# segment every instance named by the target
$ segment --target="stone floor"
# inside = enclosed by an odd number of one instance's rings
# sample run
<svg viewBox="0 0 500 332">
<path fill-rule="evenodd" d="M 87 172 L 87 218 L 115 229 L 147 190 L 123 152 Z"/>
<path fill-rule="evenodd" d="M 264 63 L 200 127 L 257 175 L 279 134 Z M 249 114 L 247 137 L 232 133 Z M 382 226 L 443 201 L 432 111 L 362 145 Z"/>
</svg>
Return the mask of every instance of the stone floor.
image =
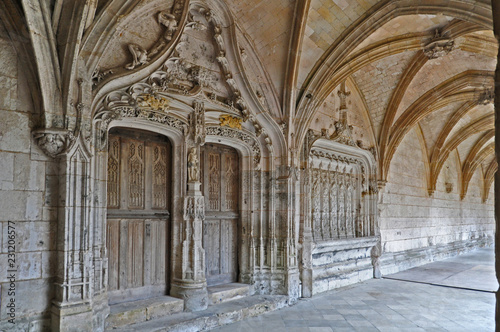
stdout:
<svg viewBox="0 0 500 332">
<path fill-rule="evenodd" d="M 494 256 L 493 249 L 480 249 L 451 259 L 433 263 L 395 274 L 379 280 L 372 280 L 322 294 L 310 299 L 302 299 L 296 305 L 248 319 L 216 329 L 211 331 L 259 331 L 286 332 L 301 331 L 319 332 L 342 331 L 460 331 L 494 331 L 494 315 L 495 297 L 492 291 L 498 287 L 494 273 Z"/>
</svg>

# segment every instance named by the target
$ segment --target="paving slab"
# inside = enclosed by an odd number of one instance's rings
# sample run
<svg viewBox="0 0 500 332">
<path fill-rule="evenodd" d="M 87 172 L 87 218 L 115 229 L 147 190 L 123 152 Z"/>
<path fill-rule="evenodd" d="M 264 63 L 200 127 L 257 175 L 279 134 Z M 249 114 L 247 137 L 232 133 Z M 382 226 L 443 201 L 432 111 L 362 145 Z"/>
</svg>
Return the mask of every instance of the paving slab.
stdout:
<svg viewBox="0 0 500 332">
<path fill-rule="evenodd" d="M 383 278 L 424 283 L 428 283 L 434 285 L 462 288 L 490 292 L 495 292 L 499 286 L 495 276 L 494 255 L 493 249 L 485 248 L 481 248 L 465 254 L 444 260 L 430 263 L 419 267 L 412 268 L 408 270 L 385 276 Z"/>
<path fill-rule="evenodd" d="M 405 276 L 410 281 L 391 279 L 373 279 L 360 283 L 319 294 L 312 298 L 302 299 L 295 305 L 212 330 L 215 331 L 240 331 L 251 332 L 271 331 L 275 332 L 288 331 L 364 331 L 380 331 L 385 332 L 416 331 L 423 332 L 436 331 L 440 332 L 449 331 L 457 332 L 464 331 L 486 332 L 495 330 L 495 295 L 489 291 L 496 286 L 492 280 L 491 269 L 494 265 L 493 249 L 480 249 L 473 252 L 441 262 L 430 263 L 414 270 L 415 274 L 409 273 Z M 281 318 L 283 325 L 276 325 Z M 271 320 L 275 325 L 269 326 Z"/>
</svg>

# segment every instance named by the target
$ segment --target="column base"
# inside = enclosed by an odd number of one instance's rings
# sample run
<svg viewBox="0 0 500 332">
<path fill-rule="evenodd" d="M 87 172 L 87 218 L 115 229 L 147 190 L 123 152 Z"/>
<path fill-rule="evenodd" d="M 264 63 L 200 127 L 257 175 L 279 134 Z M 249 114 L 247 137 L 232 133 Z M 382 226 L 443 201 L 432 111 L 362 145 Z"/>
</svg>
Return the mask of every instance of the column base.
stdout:
<svg viewBox="0 0 500 332">
<path fill-rule="evenodd" d="M 184 311 L 199 311 L 207 309 L 208 305 L 208 295 L 206 283 L 195 283 L 197 284 L 185 282 L 185 283 L 172 285 L 170 292 L 170 296 L 180 298 L 184 300 Z"/>
<path fill-rule="evenodd" d="M 91 303 L 84 303 L 63 305 L 59 303 L 53 303 L 51 310 L 51 331 L 58 332 L 74 331 L 85 332 L 91 332 L 95 330 L 93 326 L 93 313 Z"/>
</svg>

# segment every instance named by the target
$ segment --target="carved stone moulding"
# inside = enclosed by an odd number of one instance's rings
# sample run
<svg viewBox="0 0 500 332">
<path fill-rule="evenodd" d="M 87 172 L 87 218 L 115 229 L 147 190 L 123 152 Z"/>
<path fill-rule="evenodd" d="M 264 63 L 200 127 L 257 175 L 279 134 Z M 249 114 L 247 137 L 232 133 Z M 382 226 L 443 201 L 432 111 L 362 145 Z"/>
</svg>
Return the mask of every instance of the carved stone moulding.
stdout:
<svg viewBox="0 0 500 332">
<path fill-rule="evenodd" d="M 142 119 L 162 124 L 181 132 L 186 133 L 188 125 L 181 120 L 172 116 L 168 115 L 163 112 L 142 109 L 130 106 L 123 106 L 121 107 L 117 107 L 110 110 L 104 110 L 96 114 L 94 120 L 97 124 L 97 145 L 99 150 L 104 150 L 107 146 L 107 133 L 110 122 L 114 120 L 119 120 L 125 118 L 135 118 Z"/>
<path fill-rule="evenodd" d="M 40 129 L 33 131 L 33 137 L 37 144 L 47 156 L 54 158 L 63 153 L 70 147 L 75 138 L 71 132 L 65 129 L 55 128 L 49 128 L 47 129 Z"/>
<path fill-rule="evenodd" d="M 256 139 L 250 135 L 245 133 L 238 130 L 232 129 L 228 127 L 210 127 L 212 126 L 206 128 L 207 135 L 222 136 L 220 137 L 231 138 L 236 139 L 244 143 L 250 147 L 252 151 L 255 166 L 258 170 L 260 164 L 261 156 L 261 151 L 260 146 Z"/>
</svg>

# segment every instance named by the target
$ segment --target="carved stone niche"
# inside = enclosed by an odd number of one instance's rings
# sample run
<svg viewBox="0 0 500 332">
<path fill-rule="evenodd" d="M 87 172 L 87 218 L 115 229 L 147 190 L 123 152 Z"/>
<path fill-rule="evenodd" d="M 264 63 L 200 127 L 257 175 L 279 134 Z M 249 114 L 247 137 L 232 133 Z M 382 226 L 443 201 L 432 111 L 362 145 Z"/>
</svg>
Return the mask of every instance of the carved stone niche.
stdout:
<svg viewBox="0 0 500 332">
<path fill-rule="evenodd" d="M 310 221 L 312 237 L 311 264 L 312 270 L 311 293 L 314 294 L 370 278 L 374 276 L 379 257 L 373 257 L 373 248 L 379 245 L 380 241 L 376 215 L 377 211 L 377 196 L 376 191 L 372 190 L 376 176 L 376 161 L 370 152 L 361 148 L 340 143 L 327 138 L 319 138 L 312 143 L 309 150 L 308 163 L 308 192 L 305 196 L 309 203 L 306 213 Z M 359 272 L 354 278 L 351 273 L 353 263 Z"/>
<path fill-rule="evenodd" d="M 65 129 L 51 128 L 53 129 L 41 129 L 33 131 L 33 137 L 38 145 L 47 156 L 54 158 L 66 151 L 67 149 L 75 139 L 72 133 Z"/>
</svg>

